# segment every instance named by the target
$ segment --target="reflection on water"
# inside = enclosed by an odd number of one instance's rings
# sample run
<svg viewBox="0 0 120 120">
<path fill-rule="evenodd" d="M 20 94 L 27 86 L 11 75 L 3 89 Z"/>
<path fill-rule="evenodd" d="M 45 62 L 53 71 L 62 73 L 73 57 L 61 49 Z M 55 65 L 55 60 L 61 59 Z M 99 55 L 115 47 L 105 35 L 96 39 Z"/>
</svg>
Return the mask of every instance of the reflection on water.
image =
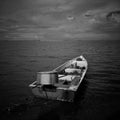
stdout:
<svg viewBox="0 0 120 120">
<path fill-rule="evenodd" d="M 0 41 L 0 53 L 1 57 L 0 62 L 0 90 L 1 98 L 0 103 L 1 109 L 11 103 L 16 103 L 20 102 L 25 98 L 32 95 L 28 85 L 35 80 L 37 70 L 38 71 L 42 71 L 51 70 L 70 59 L 71 59 L 82 54 L 88 61 L 89 65 L 86 77 L 80 87 L 78 93 L 77 91 L 76 99 L 74 103 L 66 103 L 55 101 L 48 101 L 40 99 L 41 103 L 40 107 L 31 108 L 31 112 L 35 112 L 34 116 L 30 114 L 26 113 L 26 117 L 22 119 L 28 118 L 33 120 L 33 118 L 46 120 L 48 119 L 69 120 L 67 119 L 74 120 L 79 120 L 79 119 L 83 120 L 90 119 L 94 120 L 98 119 L 103 120 L 110 119 L 110 120 L 116 116 L 120 118 L 117 113 L 120 111 L 120 80 L 119 82 L 120 77 L 119 73 L 120 65 L 120 61 L 119 51 L 120 53 L 119 41 L 69 41 L 55 42 L 25 41 L 16 41 L 18 42 L 12 41 L 13 42 L 7 41 Z M 40 109 L 41 109 L 41 104 L 44 108 L 44 113 L 41 113 Z M 50 109 L 47 111 L 48 107 Z"/>
</svg>

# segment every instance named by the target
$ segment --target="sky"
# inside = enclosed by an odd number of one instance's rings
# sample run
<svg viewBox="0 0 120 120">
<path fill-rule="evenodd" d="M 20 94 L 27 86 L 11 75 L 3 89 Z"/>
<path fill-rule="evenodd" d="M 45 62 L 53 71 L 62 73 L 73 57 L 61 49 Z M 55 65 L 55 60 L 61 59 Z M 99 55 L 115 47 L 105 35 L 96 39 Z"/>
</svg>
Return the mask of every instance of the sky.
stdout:
<svg viewBox="0 0 120 120">
<path fill-rule="evenodd" d="M 0 0 L 0 35 L 1 39 L 18 40 L 22 39 L 23 40 L 77 40 L 104 40 L 109 39 L 107 40 L 119 39 L 120 37 L 120 4 L 120 0 Z"/>
</svg>

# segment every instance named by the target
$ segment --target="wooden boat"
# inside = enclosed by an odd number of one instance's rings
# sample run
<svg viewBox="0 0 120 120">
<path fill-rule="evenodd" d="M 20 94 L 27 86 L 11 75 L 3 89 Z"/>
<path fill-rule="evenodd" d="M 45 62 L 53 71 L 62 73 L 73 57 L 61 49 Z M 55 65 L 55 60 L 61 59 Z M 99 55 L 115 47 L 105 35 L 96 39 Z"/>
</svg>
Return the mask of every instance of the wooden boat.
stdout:
<svg viewBox="0 0 120 120">
<path fill-rule="evenodd" d="M 86 73 L 88 66 L 87 60 L 82 56 L 80 56 L 68 61 L 60 66 L 51 71 L 43 72 L 37 72 L 37 74 L 36 81 L 29 85 L 29 86 L 32 90 L 33 94 L 37 97 L 45 98 L 49 99 L 58 100 L 64 101 L 73 102 L 75 97 L 75 94 L 77 91 Z"/>
</svg>

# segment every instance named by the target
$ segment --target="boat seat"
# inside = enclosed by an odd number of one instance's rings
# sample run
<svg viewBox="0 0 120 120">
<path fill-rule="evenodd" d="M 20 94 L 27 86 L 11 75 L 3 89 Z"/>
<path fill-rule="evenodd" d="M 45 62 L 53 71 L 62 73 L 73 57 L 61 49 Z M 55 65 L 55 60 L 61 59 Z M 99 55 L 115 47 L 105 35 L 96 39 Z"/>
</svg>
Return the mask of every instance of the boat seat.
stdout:
<svg viewBox="0 0 120 120">
<path fill-rule="evenodd" d="M 71 82 L 74 78 L 76 75 L 67 75 L 65 76 L 61 77 L 60 76 L 59 81 L 67 81 Z"/>
<path fill-rule="evenodd" d="M 69 73 L 68 74 L 70 73 L 75 74 L 80 74 L 81 73 L 81 69 L 71 68 L 66 68 L 65 71 L 65 73 Z"/>
</svg>

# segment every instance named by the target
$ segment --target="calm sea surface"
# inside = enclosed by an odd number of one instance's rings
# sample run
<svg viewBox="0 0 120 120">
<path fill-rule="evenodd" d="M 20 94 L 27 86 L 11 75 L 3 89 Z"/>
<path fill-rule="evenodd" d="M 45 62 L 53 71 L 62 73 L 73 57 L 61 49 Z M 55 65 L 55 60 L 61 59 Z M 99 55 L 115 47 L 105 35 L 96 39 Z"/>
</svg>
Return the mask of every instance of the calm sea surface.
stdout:
<svg viewBox="0 0 120 120">
<path fill-rule="evenodd" d="M 28 97 L 32 96 L 31 89 L 27 86 L 35 80 L 37 71 L 44 71 L 51 70 L 60 65 L 68 60 L 73 58 L 82 54 L 87 60 L 89 65 L 87 73 L 85 78 L 83 82 L 80 87 L 81 87 L 75 103 L 67 103 L 56 101 L 49 101 L 41 99 L 38 101 L 41 101 L 40 106 L 39 104 L 30 108 L 30 110 L 23 111 L 22 115 L 16 116 L 10 119 L 15 119 L 19 118 L 21 120 L 47 120 L 49 119 L 64 120 L 113 120 L 120 119 L 120 73 L 119 75 L 120 67 L 120 41 L 116 41 L 65 41 L 59 42 L 51 41 L 53 42 L 29 41 L 0 41 L 0 108 L 3 109 L 7 106 L 13 103 L 18 103 L 22 101 Z M 40 112 L 43 110 L 45 112 Z"/>
</svg>

